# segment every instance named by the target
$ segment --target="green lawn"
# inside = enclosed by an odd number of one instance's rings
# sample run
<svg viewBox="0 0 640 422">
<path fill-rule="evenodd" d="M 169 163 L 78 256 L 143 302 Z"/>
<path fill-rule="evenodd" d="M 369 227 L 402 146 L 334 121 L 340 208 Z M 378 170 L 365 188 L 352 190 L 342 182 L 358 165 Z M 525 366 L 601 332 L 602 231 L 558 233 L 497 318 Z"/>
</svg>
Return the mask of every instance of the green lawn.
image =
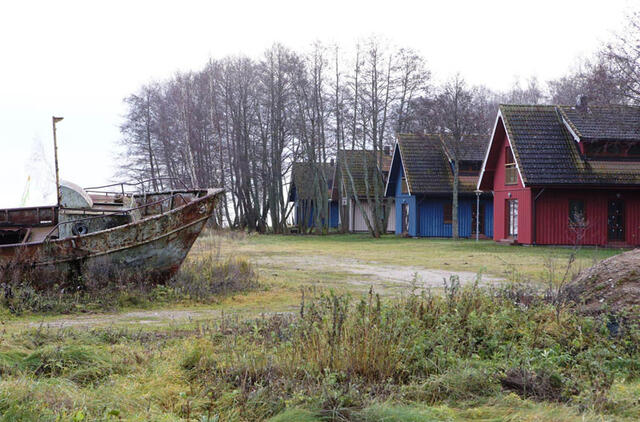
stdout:
<svg viewBox="0 0 640 422">
<path fill-rule="evenodd" d="M 196 250 L 202 250 L 216 245 L 225 254 L 242 254 L 251 257 L 271 256 L 275 258 L 294 256 L 303 257 L 326 256 L 338 258 L 350 258 L 376 264 L 400 266 L 418 266 L 432 269 L 479 272 L 511 279 L 515 275 L 519 280 L 536 281 L 546 280 L 550 260 L 558 271 L 565 268 L 572 249 L 568 247 L 528 246 L 510 246 L 500 245 L 490 240 L 477 241 L 466 239 L 455 241 L 450 239 L 402 238 L 392 235 L 387 235 L 378 240 L 364 234 L 337 234 L 324 236 L 309 235 L 275 236 L 254 235 L 238 236 L 234 238 L 211 235 L 203 237 Z M 574 267 L 574 271 L 586 268 L 607 257 L 620 253 L 620 249 L 589 248 L 579 249 Z"/>
</svg>

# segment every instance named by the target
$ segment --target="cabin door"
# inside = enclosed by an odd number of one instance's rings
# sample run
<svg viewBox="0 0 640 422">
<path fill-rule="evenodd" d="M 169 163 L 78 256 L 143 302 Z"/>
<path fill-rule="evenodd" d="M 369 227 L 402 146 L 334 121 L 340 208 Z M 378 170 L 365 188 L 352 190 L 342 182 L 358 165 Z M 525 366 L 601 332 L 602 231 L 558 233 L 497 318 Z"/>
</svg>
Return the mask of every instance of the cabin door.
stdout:
<svg viewBox="0 0 640 422">
<path fill-rule="evenodd" d="M 624 201 L 620 199 L 609 200 L 608 211 L 608 241 L 625 241 L 625 212 L 624 214 L 625 207 Z"/>
<path fill-rule="evenodd" d="M 513 199 L 511 200 L 507 200 L 507 211 L 506 216 L 507 220 L 506 222 L 507 234 L 509 238 L 517 239 L 518 231 L 518 199 Z"/>
<path fill-rule="evenodd" d="M 485 232 L 484 228 L 485 212 L 485 204 L 481 203 L 479 213 L 477 209 L 477 204 L 473 204 L 472 213 L 472 224 L 471 231 L 474 236 L 476 233 L 476 229 L 479 227 L 478 234 L 484 234 Z"/>
<path fill-rule="evenodd" d="M 402 210 L 402 220 L 401 218 L 402 223 L 401 232 L 404 233 L 408 233 L 409 223 L 409 204 L 405 203 L 402 203 L 401 212 Z"/>
</svg>

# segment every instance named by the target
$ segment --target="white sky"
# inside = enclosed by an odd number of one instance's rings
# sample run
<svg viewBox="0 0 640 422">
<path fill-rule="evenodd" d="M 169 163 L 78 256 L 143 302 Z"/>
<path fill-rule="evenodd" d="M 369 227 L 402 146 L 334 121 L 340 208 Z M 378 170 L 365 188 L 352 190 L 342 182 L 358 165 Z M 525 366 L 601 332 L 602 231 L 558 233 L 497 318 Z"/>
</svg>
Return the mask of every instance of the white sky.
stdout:
<svg viewBox="0 0 640 422">
<path fill-rule="evenodd" d="M 60 177 L 87 187 L 112 181 L 116 166 L 115 152 L 124 110 L 122 99 L 148 81 L 167 78 L 177 71 L 201 70 L 208 58 L 234 54 L 258 55 L 276 40 L 294 49 L 305 49 L 315 40 L 340 43 L 346 48 L 352 47 L 357 39 L 376 33 L 401 46 L 413 47 L 424 55 L 435 78 L 440 80 L 459 71 L 471 84 L 484 84 L 495 89 L 508 89 L 517 77 L 524 78 L 534 75 L 542 81 L 560 76 L 571 68 L 577 56 L 589 54 L 621 28 L 625 15 L 635 3 L 630 0 L 589 1 L 571 0 L 504 1 L 494 0 L 403 1 L 399 0 L 373 1 L 326 0 L 322 1 L 116 1 L 7 1 L 0 2 L 0 207 L 19 207 L 28 175 L 33 178 L 28 204 L 41 205 L 55 202 L 53 175 L 42 168 L 52 168 L 51 115 L 60 115 L 66 118 L 58 126 Z M 48 163 L 42 163 L 42 158 L 31 160 L 43 148 Z"/>
</svg>

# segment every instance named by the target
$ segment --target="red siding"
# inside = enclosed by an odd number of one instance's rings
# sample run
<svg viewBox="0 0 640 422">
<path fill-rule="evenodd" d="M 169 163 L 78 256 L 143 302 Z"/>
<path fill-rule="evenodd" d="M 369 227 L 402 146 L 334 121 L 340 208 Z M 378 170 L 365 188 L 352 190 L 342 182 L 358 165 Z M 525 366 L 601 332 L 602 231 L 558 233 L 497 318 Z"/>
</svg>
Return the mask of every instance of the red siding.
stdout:
<svg viewBox="0 0 640 422">
<path fill-rule="evenodd" d="M 627 192 L 622 192 L 621 197 L 625 200 L 626 208 L 626 239 L 628 244 L 636 246 L 640 245 L 640 191 L 631 191 Z"/>
<path fill-rule="evenodd" d="M 532 195 L 530 188 L 525 188 L 519 175 L 517 185 L 505 185 L 505 178 L 506 148 L 509 146 L 506 134 L 502 131 L 496 131 L 495 148 L 495 159 L 494 164 L 491 169 L 493 176 L 494 210 L 494 240 L 501 240 L 507 238 L 507 216 L 506 201 L 509 199 L 518 199 L 518 242 L 528 244 L 533 242 L 532 235 L 533 230 L 532 223 L 531 201 Z"/>
<path fill-rule="evenodd" d="M 605 245 L 607 237 L 607 199 L 602 193 L 596 194 L 587 191 L 571 190 L 551 190 L 547 189 L 541 193 L 536 203 L 536 244 L 574 244 L 576 240 L 576 233 L 569 228 L 569 200 L 583 200 L 585 204 L 585 218 L 588 226 L 582 243 L 589 245 Z"/>
<path fill-rule="evenodd" d="M 585 219 L 588 224 L 582 244 L 589 245 L 605 245 L 609 244 L 607 227 L 608 219 L 608 201 L 619 197 L 625 201 L 625 242 L 630 245 L 640 245 L 640 196 L 637 190 L 589 189 L 546 189 L 536 202 L 536 244 L 574 244 L 576 239 L 575 231 L 570 229 L 569 220 L 569 200 L 583 200 L 585 205 Z"/>
<path fill-rule="evenodd" d="M 588 225 L 582 244 L 589 245 L 606 245 L 611 243 L 608 239 L 608 202 L 613 199 L 623 199 L 625 206 L 625 244 L 640 246 L 640 189 L 610 188 L 535 188 L 524 187 L 521 179 L 518 175 L 518 183 L 513 185 L 505 185 L 505 177 L 506 149 L 509 145 L 508 138 L 500 121 L 495 132 L 481 184 L 481 189 L 494 191 L 494 240 L 501 240 L 507 238 L 507 212 L 506 203 L 507 199 L 518 199 L 518 242 L 525 244 L 545 244 L 574 245 L 576 234 L 569 226 L 569 200 L 584 200 L 585 212 L 585 219 Z"/>
</svg>

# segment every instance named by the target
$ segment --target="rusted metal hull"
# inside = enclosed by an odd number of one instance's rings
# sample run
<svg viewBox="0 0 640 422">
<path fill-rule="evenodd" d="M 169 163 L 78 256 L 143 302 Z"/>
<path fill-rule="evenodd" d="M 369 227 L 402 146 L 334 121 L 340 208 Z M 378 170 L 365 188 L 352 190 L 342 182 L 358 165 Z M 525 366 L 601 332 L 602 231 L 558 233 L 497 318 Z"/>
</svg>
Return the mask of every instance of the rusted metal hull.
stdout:
<svg viewBox="0 0 640 422">
<path fill-rule="evenodd" d="M 167 212 L 124 225 L 82 236 L 77 236 L 64 239 L 18 245 L 0 246 L 0 266 L 8 267 L 17 264 L 37 269 L 45 279 L 47 274 L 51 274 L 53 279 L 68 278 L 80 275 L 88 269 L 115 268 L 124 274 L 142 276 L 151 282 L 162 282 L 168 280 L 178 269 L 209 218 L 213 215 L 217 199 L 223 190 L 211 190 L 206 195 Z"/>
</svg>

